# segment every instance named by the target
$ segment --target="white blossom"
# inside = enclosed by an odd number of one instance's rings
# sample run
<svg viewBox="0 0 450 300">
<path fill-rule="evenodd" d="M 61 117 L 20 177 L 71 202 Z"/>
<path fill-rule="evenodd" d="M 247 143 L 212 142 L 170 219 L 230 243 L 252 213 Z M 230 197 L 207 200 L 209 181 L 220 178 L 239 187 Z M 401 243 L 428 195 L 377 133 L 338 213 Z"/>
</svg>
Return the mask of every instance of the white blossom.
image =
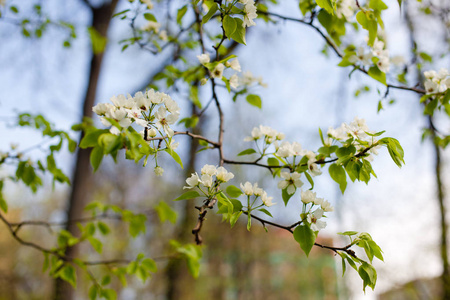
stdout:
<svg viewBox="0 0 450 300">
<path fill-rule="evenodd" d="M 146 4 L 148 9 L 153 9 L 153 5 L 152 0 L 139 0 L 142 2 L 140 3 Z"/>
<path fill-rule="evenodd" d="M 226 67 L 228 67 L 236 71 L 241 72 L 241 67 L 239 62 L 237 58 L 235 58 L 235 59 L 231 61 L 227 61 L 226 63 Z"/>
<path fill-rule="evenodd" d="M 190 177 L 186 179 L 186 183 L 189 185 L 183 187 L 183 189 L 191 189 L 197 186 L 202 183 L 202 182 L 199 177 L 197 173 L 197 172 L 193 173 L 192 173 Z"/>
<path fill-rule="evenodd" d="M 216 166 L 207 164 L 203 166 L 201 170 L 201 174 L 206 174 L 210 176 L 212 176 L 216 175 L 218 171 Z"/>
<path fill-rule="evenodd" d="M 448 70 L 444 68 L 442 68 L 437 72 L 433 70 L 423 72 L 426 79 L 424 83 L 425 91 L 426 89 L 427 94 L 437 93 L 441 93 L 446 91 L 450 86 L 450 79 Z"/>
<path fill-rule="evenodd" d="M 357 8 L 356 3 L 354 0 L 341 0 L 336 2 L 336 14 L 338 18 L 342 18 L 344 17 L 348 22 L 352 16 L 353 18 L 354 13 Z"/>
<path fill-rule="evenodd" d="M 316 193 L 311 191 L 312 190 L 308 190 L 304 191 L 301 191 L 301 200 L 304 204 L 313 203 L 317 197 L 316 198 Z"/>
<path fill-rule="evenodd" d="M 212 71 L 211 74 L 212 79 L 213 78 L 222 78 L 225 65 L 221 63 L 220 63 L 219 64 L 218 63 Z"/>
<path fill-rule="evenodd" d="M 141 29 L 141 30 L 146 31 L 152 31 L 156 33 L 158 33 L 161 26 L 161 24 L 157 22 L 153 21 L 148 21 Z"/>
<path fill-rule="evenodd" d="M 234 178 L 234 174 L 230 172 L 228 172 L 223 166 L 217 168 L 217 175 L 216 173 L 217 180 L 224 182 L 227 182 L 233 178 Z"/>
<path fill-rule="evenodd" d="M 164 169 L 162 167 L 158 166 L 157 165 L 154 169 L 155 174 L 158 176 L 162 176 L 164 171 Z"/>
<path fill-rule="evenodd" d="M 248 27 L 256 25 L 257 24 L 253 21 L 257 16 L 257 9 L 253 0 L 241 0 L 240 2 L 244 4 L 244 13 L 243 28 Z"/>
<path fill-rule="evenodd" d="M 167 112 L 166 108 L 161 106 L 155 113 L 155 117 L 157 120 L 156 125 L 158 129 L 162 128 L 167 135 L 168 137 L 172 137 L 174 133 L 174 131 L 168 126 L 172 124 L 173 124 L 178 120 L 179 116 L 178 114 L 170 114 L 170 113 L 166 116 Z"/>
<path fill-rule="evenodd" d="M 230 86 L 235 89 L 238 88 L 239 84 L 239 79 L 237 75 L 238 74 L 235 74 L 231 76 L 229 80 Z"/>
<path fill-rule="evenodd" d="M 323 217 L 323 210 L 319 208 L 314 212 L 307 215 L 307 220 L 311 225 L 311 229 L 316 232 L 326 227 L 326 222 L 319 220 L 319 219 Z"/>
<path fill-rule="evenodd" d="M 115 108 L 114 107 L 112 104 L 106 103 L 100 103 L 96 105 L 92 108 L 93 112 L 100 116 L 104 116 L 107 112 Z"/>
<path fill-rule="evenodd" d="M 262 195 L 261 194 L 261 199 L 264 205 L 268 207 L 277 204 L 272 202 L 273 197 L 269 197 L 265 191 L 264 191 Z"/>
<path fill-rule="evenodd" d="M 212 186 L 213 180 L 212 176 L 208 174 L 203 174 L 201 178 L 201 180 L 204 186 L 210 188 Z"/>
<path fill-rule="evenodd" d="M 277 186 L 281 189 L 287 189 L 287 193 L 291 195 L 295 193 L 296 189 L 302 187 L 303 183 L 300 179 L 301 174 L 297 172 L 290 173 L 288 172 L 281 172 L 280 176 L 285 179 L 281 181 L 280 180 Z"/>
<path fill-rule="evenodd" d="M 166 30 L 162 30 L 159 34 L 159 38 L 163 41 L 167 41 L 168 39 L 167 31 Z"/>
<path fill-rule="evenodd" d="M 326 212 L 332 212 L 334 209 L 331 205 L 327 200 L 323 200 L 321 204 L 320 204 L 323 211 Z"/>
<path fill-rule="evenodd" d="M 245 194 L 249 196 L 253 195 L 253 185 L 249 182 L 248 181 L 244 183 L 245 184 L 240 183 L 240 186 L 242 190 L 244 193 Z"/>
<path fill-rule="evenodd" d="M 202 54 L 197 56 L 198 59 L 201 64 L 203 65 L 210 62 L 210 57 L 208 53 L 204 53 Z"/>
<path fill-rule="evenodd" d="M 368 66 L 372 64 L 372 60 L 371 60 L 373 56 L 372 53 L 369 52 L 365 53 L 365 51 L 364 47 L 358 47 L 355 55 L 350 56 L 348 59 L 351 63 L 354 63 L 361 62 L 362 65 Z"/>
</svg>

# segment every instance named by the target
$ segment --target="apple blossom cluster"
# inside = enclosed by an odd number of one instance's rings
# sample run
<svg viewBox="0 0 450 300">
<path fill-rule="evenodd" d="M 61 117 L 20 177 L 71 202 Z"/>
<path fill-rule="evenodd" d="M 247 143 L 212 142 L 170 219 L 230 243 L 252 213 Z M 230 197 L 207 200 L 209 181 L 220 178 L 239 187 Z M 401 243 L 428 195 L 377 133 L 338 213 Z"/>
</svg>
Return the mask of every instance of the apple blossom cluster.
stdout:
<svg viewBox="0 0 450 300">
<path fill-rule="evenodd" d="M 254 127 L 251 133 L 251 136 L 249 137 L 244 138 L 244 141 L 256 141 L 262 139 L 263 139 L 266 144 L 271 144 L 277 141 L 283 140 L 285 137 L 284 133 L 279 132 L 274 129 L 267 126 L 260 125 L 259 127 Z"/>
<path fill-rule="evenodd" d="M 426 78 L 424 83 L 425 89 L 427 94 L 441 93 L 446 91 L 446 90 L 450 88 L 450 75 L 447 69 L 443 68 L 442 68 L 437 72 L 433 70 L 427 71 L 424 72 L 425 79 Z"/>
<path fill-rule="evenodd" d="M 348 58 L 349 62 L 354 64 L 359 63 L 364 66 L 368 66 L 372 65 L 373 58 L 376 58 L 376 64 L 380 71 L 385 73 L 389 71 L 390 65 L 389 51 L 385 48 L 385 43 L 377 38 L 370 52 L 366 52 L 364 47 L 359 47 L 356 49 L 356 53 Z M 393 59 L 396 64 L 401 63 L 401 57 L 395 57 L 391 59 Z"/>
<path fill-rule="evenodd" d="M 190 177 L 186 179 L 187 186 L 184 186 L 183 189 L 187 189 L 198 188 L 205 196 L 210 197 L 211 195 L 215 195 L 220 184 L 227 182 L 233 178 L 234 178 L 234 174 L 228 171 L 223 167 L 218 167 L 211 165 L 206 164 L 202 168 L 200 177 L 197 172 L 192 173 Z M 203 187 L 207 187 L 207 192 L 204 191 Z"/>
<path fill-rule="evenodd" d="M 258 198 L 259 197 L 261 197 L 262 205 L 269 207 L 276 204 L 272 202 L 273 197 L 268 196 L 266 191 L 259 187 L 257 183 L 253 184 L 247 181 L 244 184 L 240 183 L 240 187 L 243 193 L 250 199 L 250 196 L 255 196 L 253 204 Z M 254 209 L 256 208 L 251 208 Z"/>
<path fill-rule="evenodd" d="M 225 68 L 229 68 L 238 72 L 241 72 L 241 67 L 239 62 L 237 58 L 234 58 L 233 60 L 222 63 L 221 62 L 215 65 L 210 72 L 210 77 L 215 78 L 222 79 Z M 208 53 L 204 53 L 197 56 L 200 63 L 205 66 L 210 63 L 210 57 Z M 229 78 L 229 83 L 232 88 L 238 88 L 239 84 L 239 78 L 236 73 Z M 206 78 L 203 78 L 201 83 L 206 85 L 207 80 Z"/>
<path fill-rule="evenodd" d="M 138 91 L 133 98 L 129 94 L 126 96 L 122 94 L 113 97 L 109 100 L 113 103 L 100 103 L 93 107 L 93 112 L 100 116 L 101 123 L 106 126 L 111 126 L 110 131 L 112 134 L 119 135 L 123 129 L 130 127 L 134 123 L 145 128 L 141 132 L 142 135 L 151 138 L 156 136 L 158 132 L 164 137 L 164 133 L 170 138 L 174 135 L 174 131 L 169 127 L 179 119 L 180 109 L 177 103 L 168 95 L 163 92 L 155 92 L 152 88 L 144 93 Z"/>
<path fill-rule="evenodd" d="M 317 198 L 316 193 L 309 190 L 301 192 L 301 200 L 303 203 L 303 217 L 306 215 L 306 220 L 310 225 L 311 229 L 316 232 L 326 227 L 326 221 L 319 220 L 324 216 L 324 212 L 332 212 L 334 209 L 329 202 L 321 198 Z M 312 211 L 315 206 L 320 206 L 314 211 Z M 311 204 L 311 205 L 307 211 L 307 204 Z M 304 217 L 301 219 L 305 219 Z"/>
<path fill-rule="evenodd" d="M 253 74 L 249 71 L 245 71 L 247 72 L 244 72 L 242 77 L 239 78 L 240 82 L 239 84 L 247 87 L 252 85 L 254 83 L 261 86 L 265 88 L 267 88 L 268 84 L 263 82 L 263 78 L 261 76 L 257 77 L 253 76 Z"/>
<path fill-rule="evenodd" d="M 160 31 L 161 24 L 157 22 L 153 21 L 147 21 L 147 23 L 142 27 L 141 28 L 142 31 L 152 33 L 157 34 L 159 38 L 163 41 L 167 41 L 168 39 L 167 31 L 166 30 L 162 30 Z"/>
<path fill-rule="evenodd" d="M 243 27 L 248 27 L 256 25 L 257 24 L 253 21 L 257 16 L 257 9 L 255 5 L 255 1 L 253 0 L 239 0 L 240 3 L 244 5 L 243 12 L 244 12 Z"/>
<path fill-rule="evenodd" d="M 322 173 L 316 163 L 317 159 L 316 158 L 316 154 L 310 150 L 302 149 L 301 144 L 294 142 L 292 143 L 285 141 L 281 143 L 281 144 L 276 153 L 277 156 L 284 158 L 288 158 L 293 157 L 293 161 L 295 164 L 295 158 L 300 156 L 308 158 L 307 163 L 308 168 L 312 176 L 322 175 Z"/>
<path fill-rule="evenodd" d="M 382 40 L 375 39 L 375 41 L 372 49 L 372 53 L 374 56 L 378 58 L 377 65 L 377 66 L 382 72 L 387 73 L 389 70 L 390 64 L 389 55 L 389 51 L 385 48 L 385 44 Z"/>
<path fill-rule="evenodd" d="M 376 155 L 377 154 L 377 149 L 382 147 L 378 145 L 371 147 L 373 145 L 377 143 L 377 140 L 369 134 L 374 134 L 369 129 L 366 123 L 365 119 L 360 119 L 356 116 L 353 121 L 349 124 L 343 122 L 340 127 L 336 128 L 329 127 L 327 134 L 329 138 L 325 139 L 325 145 L 331 146 L 333 139 L 339 141 L 343 142 L 349 139 L 353 139 L 352 143 L 358 151 L 364 149 L 369 146 L 370 148 L 370 152 Z"/>
</svg>

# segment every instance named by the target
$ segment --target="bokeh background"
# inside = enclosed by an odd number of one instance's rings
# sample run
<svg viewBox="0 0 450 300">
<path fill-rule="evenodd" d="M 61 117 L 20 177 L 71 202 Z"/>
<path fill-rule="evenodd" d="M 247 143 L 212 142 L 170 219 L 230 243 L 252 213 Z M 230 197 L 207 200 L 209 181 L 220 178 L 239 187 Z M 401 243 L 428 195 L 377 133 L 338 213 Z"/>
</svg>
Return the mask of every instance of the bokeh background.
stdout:
<svg viewBox="0 0 450 300">
<path fill-rule="evenodd" d="M 384 251 L 385 262 L 375 262 L 378 273 L 377 288 L 363 293 L 361 280 L 351 268 L 343 278 L 339 259 L 327 250 L 315 249 L 308 260 L 290 235 L 270 227 L 267 233 L 257 225 L 248 233 L 243 222 L 231 229 L 212 213 L 208 216 L 204 236 L 206 246 L 200 278 L 192 280 L 183 264 L 175 267 L 166 262 L 157 263 L 160 270 L 148 283 L 133 281 L 119 293 L 119 299 L 435 299 L 441 287 L 438 278 L 441 274 L 439 209 L 436 192 L 435 156 L 431 142 L 421 138 L 427 123 L 417 95 L 407 91 L 390 90 L 385 98 L 386 88 L 364 75 L 355 72 L 349 77 L 351 69 L 338 67 L 339 60 L 315 31 L 303 25 L 281 21 L 272 24 L 257 20 L 257 26 L 248 29 L 247 46 L 234 49 L 243 69 L 261 77 L 268 87 L 254 90 L 262 97 L 263 107 L 261 111 L 239 98 L 234 103 L 226 93 L 222 95 L 226 124 L 226 157 L 232 157 L 246 148 L 242 139 L 261 123 L 285 133 L 288 140 L 300 142 L 305 149 L 317 149 L 320 144 L 318 128 L 325 130 L 353 120 L 355 116 L 365 119 L 370 129 L 376 131 L 386 130 L 386 136 L 397 138 L 405 150 L 405 166 L 399 169 L 383 149 L 372 164 L 378 177 L 367 185 L 359 182 L 349 184 L 344 195 L 340 193 L 338 185 L 325 175 L 317 177 L 315 191 L 334 205 L 336 212 L 329 215 L 327 228 L 320 232 L 319 239 L 326 244 L 346 244 L 335 232 L 350 230 L 369 232 Z M 50 1 L 7 1 L 5 5 L 17 5 L 21 15 L 33 19 L 33 5 L 39 2 L 48 18 L 74 24 L 77 34 L 70 47 L 62 47 L 68 33 L 58 26 L 50 27 L 40 39 L 22 36 L 20 24 L 15 24 L 16 15 L 3 8 L 0 20 L 0 151 L 7 151 L 12 143 L 23 149 L 42 143 L 44 150 L 46 143 L 33 130 L 17 128 L 13 125 L 18 112 L 42 113 L 58 128 L 67 130 L 82 119 L 82 102 L 86 92 L 92 52 L 87 29 L 94 15 L 82 0 Z M 170 201 L 180 194 L 186 175 L 169 159 L 161 157 L 165 176 L 155 177 L 152 166 L 144 167 L 122 159 L 116 164 L 107 158 L 93 178 L 91 199 L 148 213 L 148 230 L 145 236 L 130 240 L 121 238 L 127 231 L 121 223 L 114 224 L 114 236 L 106 241 L 104 255 L 133 257 L 141 251 L 152 257 L 167 250 L 167 241 L 176 237 L 193 240 L 185 223 L 188 213 L 195 219 L 194 202 L 187 205 Z M 97 89 L 96 102 L 107 102 L 112 95 L 132 93 L 145 87 L 156 73 L 174 54 L 170 46 L 156 56 L 135 46 L 121 52 L 119 41 L 130 36 L 129 23 L 114 17 L 108 29 L 108 38 Z M 415 26 L 414 33 L 419 49 L 433 55 L 448 51 L 448 19 L 422 13 L 420 3 L 406 0 L 400 10 L 397 1 L 386 1 L 390 8 L 385 14 L 387 44 L 391 55 L 402 55 L 408 63 L 414 58 L 411 49 L 411 29 L 405 19 L 407 14 Z M 0 226 L 0 299 L 51 299 L 53 280 L 41 271 L 43 259 L 35 250 L 23 247 L 10 237 L 5 227 Z M 7 184 L 4 191 L 11 207 L 7 217 L 12 220 L 64 220 L 70 187 L 57 184 L 53 189 L 49 179 L 38 193 L 32 194 L 18 184 Z M 291 201 L 286 210 L 271 175 L 254 167 L 244 168 L 230 167 L 236 175 L 235 183 L 246 181 L 259 182 L 278 203 L 272 210 L 276 221 L 288 224 L 295 222 L 301 209 L 301 201 Z M 168 203 L 178 214 L 177 223 L 161 222 L 153 207 L 161 201 Z M 288 0 L 270 8 L 275 12 L 292 17 L 301 17 L 297 1 Z M 200 125 L 205 136 L 216 136 L 217 113 L 211 108 Z M 55 235 L 45 229 L 30 228 L 22 232 L 24 237 L 47 242 Z M 181 87 L 167 90 L 185 111 L 189 111 L 188 90 Z M 158 17 L 175 10 L 181 1 L 155 1 L 154 14 Z M 59 165 L 70 175 L 74 167 L 75 156 L 66 151 L 58 155 Z M 217 163 L 217 153 L 203 151 L 195 162 L 195 170 L 199 170 L 204 163 Z M 445 187 L 449 186 L 448 150 L 442 152 L 442 179 Z M 450 66 L 447 55 L 421 67 L 425 70 Z M 179 154 L 187 161 L 188 139 L 180 137 Z M 347 42 L 363 44 L 364 32 L 357 32 Z M 444 131 L 450 128 L 444 117 L 437 115 L 436 122 Z M 34 159 L 45 155 L 38 148 L 26 154 Z M 409 86 L 418 84 L 417 74 L 409 73 Z M 118 1 L 116 12 L 128 8 L 128 1 Z M 87 287 L 80 283 L 77 295 L 82 300 Z M 12 170 L 5 166 L 0 171 L 0 176 L 5 177 Z M 195 62 L 197 53 L 190 52 L 185 57 Z M 96 257 L 91 248 L 85 247 L 86 256 Z M 429 2 L 448 7 L 447 0 Z M 95 8 L 104 4 L 99 0 L 90 2 Z M 380 100 L 385 109 L 376 111 Z M 176 29 L 167 25 L 168 33 Z"/>
</svg>

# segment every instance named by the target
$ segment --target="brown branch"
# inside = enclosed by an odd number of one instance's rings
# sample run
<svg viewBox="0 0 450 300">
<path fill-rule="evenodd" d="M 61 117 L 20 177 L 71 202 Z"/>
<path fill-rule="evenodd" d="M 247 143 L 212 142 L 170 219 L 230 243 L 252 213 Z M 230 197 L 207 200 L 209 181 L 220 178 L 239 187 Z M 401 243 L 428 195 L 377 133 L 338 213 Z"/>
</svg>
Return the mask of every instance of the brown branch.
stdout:
<svg viewBox="0 0 450 300">
<path fill-rule="evenodd" d="M 325 40 L 327 44 L 331 47 L 338 57 L 343 58 L 343 55 L 340 50 L 324 32 L 320 28 L 316 26 L 312 23 L 313 19 L 307 21 L 303 19 L 300 19 L 283 16 L 279 14 L 268 12 L 264 12 L 260 11 L 257 13 L 263 14 L 269 16 L 273 16 L 285 20 L 299 23 L 308 26 L 312 28 Z M 414 87 L 400 86 L 392 84 L 386 84 L 387 89 L 391 88 L 411 91 L 415 92 L 419 94 L 426 94 L 426 91 L 422 89 Z M 367 75 L 368 75 L 368 71 L 361 67 L 355 64 L 351 65 L 357 70 Z"/>
<path fill-rule="evenodd" d="M 200 237 L 200 232 L 207 213 L 207 209 L 212 209 L 214 206 L 217 200 L 215 199 L 207 199 L 203 205 L 199 207 L 199 206 L 194 207 L 199 210 L 199 215 L 198 220 L 196 226 L 192 229 L 192 233 L 195 237 L 195 241 L 197 245 L 201 245 L 203 241 L 201 235 Z"/>
<path fill-rule="evenodd" d="M 200 135 L 194 134 L 188 131 L 175 131 L 174 133 L 174 137 L 176 135 L 185 135 L 189 136 L 194 139 L 197 139 L 205 141 L 210 144 L 214 146 L 216 148 L 220 147 L 220 144 L 204 137 Z M 162 141 L 168 138 L 168 136 L 165 136 L 161 137 L 148 138 L 145 140 L 150 141 L 157 140 Z"/>
<path fill-rule="evenodd" d="M 297 222 L 291 225 L 286 226 L 263 219 L 252 214 L 249 215 L 254 219 L 259 221 L 265 228 L 265 224 L 266 224 L 285 230 L 290 231 L 288 232 L 293 233 L 293 229 L 302 223 L 303 223 L 303 220 Z M 352 256 L 356 258 L 356 255 L 354 251 L 349 248 L 353 246 L 353 244 L 349 244 L 343 247 L 336 247 L 324 245 L 318 243 L 314 243 L 314 245 L 325 249 L 328 249 L 336 253 L 338 253 L 338 251 L 343 251 Z M 245 211 L 242 212 L 247 215 L 249 214 L 249 213 Z"/>
<path fill-rule="evenodd" d="M 121 216 L 117 215 L 111 215 L 104 214 L 96 216 L 81 218 L 68 221 L 58 222 L 52 222 L 36 220 L 9 223 L 9 224 L 13 229 L 16 234 L 17 234 L 20 229 L 25 226 L 40 226 L 47 227 L 51 232 L 51 227 L 58 226 L 65 226 L 71 223 L 83 223 L 93 221 L 95 221 L 99 219 L 108 219 L 121 220 L 122 218 Z"/>
</svg>

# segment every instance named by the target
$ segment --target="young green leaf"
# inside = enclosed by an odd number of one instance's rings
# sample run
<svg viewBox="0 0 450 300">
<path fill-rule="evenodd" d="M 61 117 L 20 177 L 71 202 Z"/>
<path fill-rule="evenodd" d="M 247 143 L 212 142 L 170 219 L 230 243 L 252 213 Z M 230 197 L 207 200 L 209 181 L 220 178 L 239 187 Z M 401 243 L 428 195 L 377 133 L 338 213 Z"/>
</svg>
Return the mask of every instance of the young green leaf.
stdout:
<svg viewBox="0 0 450 300">
<path fill-rule="evenodd" d="M 189 199 L 193 199 L 198 197 L 201 195 L 196 191 L 187 191 L 177 198 L 172 201 L 177 201 Z"/>
<path fill-rule="evenodd" d="M 309 256 L 309 254 L 315 242 L 316 236 L 312 229 L 308 226 L 306 225 L 298 225 L 293 232 L 294 238 L 300 245 L 300 246 L 307 256 Z"/>
</svg>

